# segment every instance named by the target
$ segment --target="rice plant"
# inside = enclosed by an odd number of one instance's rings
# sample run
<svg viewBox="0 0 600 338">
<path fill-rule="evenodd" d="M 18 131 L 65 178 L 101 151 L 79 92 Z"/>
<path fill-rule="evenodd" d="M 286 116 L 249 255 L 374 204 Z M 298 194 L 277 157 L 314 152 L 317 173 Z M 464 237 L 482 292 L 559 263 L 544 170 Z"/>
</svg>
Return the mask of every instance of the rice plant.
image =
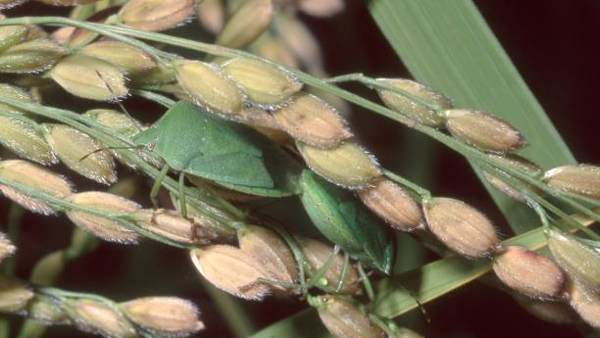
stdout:
<svg viewBox="0 0 600 338">
<path fill-rule="evenodd" d="M 600 237 L 593 225 L 600 219 L 600 168 L 592 163 L 578 163 L 472 1 L 371 0 L 366 2 L 335 0 L 19 0 L 0 2 L 0 184 L 5 224 L 0 235 L 0 313 L 0 337 L 102 336 L 120 338 L 151 337 L 445 337 L 482 335 L 480 326 L 513 323 L 511 328 L 487 329 L 483 335 L 491 338 L 513 332 L 588 337 L 600 327 Z M 406 66 L 407 74 L 377 66 L 380 56 L 395 67 Z M 376 55 L 358 47 L 376 43 L 386 50 Z M 438 161 L 450 157 L 457 168 L 438 168 Z M 348 30 L 343 40 L 323 27 Z"/>
</svg>

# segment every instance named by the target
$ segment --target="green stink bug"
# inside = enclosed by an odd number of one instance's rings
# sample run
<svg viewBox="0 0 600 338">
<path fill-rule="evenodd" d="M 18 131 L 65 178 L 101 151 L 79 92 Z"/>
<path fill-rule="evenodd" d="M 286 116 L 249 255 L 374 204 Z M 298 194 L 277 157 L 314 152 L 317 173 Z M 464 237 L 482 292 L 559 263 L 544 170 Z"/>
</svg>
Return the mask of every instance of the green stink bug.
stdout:
<svg viewBox="0 0 600 338">
<path fill-rule="evenodd" d="M 393 264 L 394 252 L 394 240 L 390 237 L 386 226 L 361 203 L 356 198 L 352 193 L 328 182 L 309 170 L 305 170 L 301 176 L 301 186 L 303 191 L 301 197 L 302 204 L 315 225 L 323 235 L 346 251 L 354 258 L 385 273 L 390 273 Z"/>
<path fill-rule="evenodd" d="M 173 170 L 207 179 L 231 189 L 263 196 L 286 196 L 296 194 L 299 169 L 299 165 L 275 144 L 261 134 L 247 126 L 223 119 L 200 108 L 187 101 L 179 101 L 169 109 L 156 123 L 154 127 L 141 132 L 134 136 L 134 143 L 141 145 L 151 145 L 153 149 L 167 164 Z"/>
</svg>

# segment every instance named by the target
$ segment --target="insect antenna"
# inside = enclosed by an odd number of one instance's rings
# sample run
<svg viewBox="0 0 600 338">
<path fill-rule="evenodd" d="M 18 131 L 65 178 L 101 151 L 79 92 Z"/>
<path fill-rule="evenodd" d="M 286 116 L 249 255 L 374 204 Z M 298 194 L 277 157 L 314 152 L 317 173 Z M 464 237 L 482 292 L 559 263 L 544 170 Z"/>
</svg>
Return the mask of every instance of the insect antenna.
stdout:
<svg viewBox="0 0 600 338">
<path fill-rule="evenodd" d="M 121 109 L 130 120 L 131 120 L 138 131 L 142 131 L 136 120 L 132 117 L 128 111 L 121 102 L 117 101 L 114 102 L 121 108 Z M 106 87 L 108 91 L 116 97 L 115 92 L 114 92 L 109 84 L 102 75 L 99 70 L 96 69 L 95 71 L 98 76 L 102 81 Z"/>
<path fill-rule="evenodd" d="M 133 146 L 113 147 L 106 147 L 98 149 L 95 150 L 83 156 L 79 159 L 79 163 L 80 162 L 97 153 L 104 151 L 112 150 L 127 149 L 132 149 L 139 148 L 137 149 L 142 149 L 145 147 L 142 145 L 135 145 L 137 146 Z"/>
<path fill-rule="evenodd" d="M 100 148 L 85 155 L 79 159 L 80 162 L 84 160 L 93 155 L 102 151 L 112 150 L 127 149 L 144 149 L 144 145 L 139 145 L 135 146 L 110 147 Z M 125 107 L 119 101 L 114 102 L 118 105 L 123 112 L 133 123 L 138 132 L 142 130 L 139 125 L 137 121 L 133 118 Z M 101 80 L 104 84 L 109 92 L 115 96 L 115 93 L 108 82 L 97 68 L 95 71 L 97 75 Z"/>
</svg>

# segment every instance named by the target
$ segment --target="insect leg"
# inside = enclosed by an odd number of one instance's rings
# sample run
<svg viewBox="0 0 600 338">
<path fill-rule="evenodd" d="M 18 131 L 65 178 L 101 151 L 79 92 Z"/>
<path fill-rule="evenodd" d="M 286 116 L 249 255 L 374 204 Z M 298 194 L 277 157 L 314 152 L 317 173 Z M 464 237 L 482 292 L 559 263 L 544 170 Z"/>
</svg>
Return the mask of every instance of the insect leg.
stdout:
<svg viewBox="0 0 600 338">
<path fill-rule="evenodd" d="M 340 247 L 336 245 L 332 253 L 328 259 L 323 266 L 320 267 L 315 273 L 311 275 L 311 279 L 309 283 L 307 285 L 307 289 L 308 289 L 315 285 L 322 278 L 323 278 L 326 273 L 330 268 L 337 254 L 339 253 Z"/>
<path fill-rule="evenodd" d="M 365 272 L 361 264 L 359 262 L 358 265 L 358 271 L 364 286 L 367 294 L 370 300 L 372 301 L 375 299 L 375 295 L 374 290 L 369 278 Z"/>
<path fill-rule="evenodd" d="M 187 207 L 184 182 L 185 180 L 185 176 L 183 172 L 180 172 L 179 177 L 178 185 L 179 191 L 178 190 L 179 196 L 180 212 L 184 218 L 187 218 Z"/>
<path fill-rule="evenodd" d="M 162 184 L 163 179 L 164 179 L 168 172 L 170 168 L 168 164 L 165 164 L 159 174 L 156 178 L 151 190 L 150 194 L 150 198 L 152 203 L 155 208 L 158 208 L 157 196 Z"/>
<path fill-rule="evenodd" d="M 349 254 L 346 252 L 344 252 L 344 264 L 341 271 L 339 280 L 338 281 L 336 288 L 336 293 L 340 293 L 344 286 L 346 276 L 349 264 Z"/>
</svg>

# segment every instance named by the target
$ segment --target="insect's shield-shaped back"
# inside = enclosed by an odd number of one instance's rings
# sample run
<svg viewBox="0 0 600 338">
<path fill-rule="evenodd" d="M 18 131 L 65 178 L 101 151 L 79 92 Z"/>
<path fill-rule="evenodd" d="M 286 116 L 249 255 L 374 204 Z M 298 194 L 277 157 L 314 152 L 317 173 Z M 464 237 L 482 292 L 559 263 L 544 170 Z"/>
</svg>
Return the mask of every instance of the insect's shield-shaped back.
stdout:
<svg viewBox="0 0 600 338">
<path fill-rule="evenodd" d="M 347 251 L 350 255 L 364 263 L 385 273 L 389 273 L 392 267 L 394 254 L 394 242 L 385 225 L 360 202 L 352 193 L 326 181 L 310 171 L 304 170 L 301 179 L 301 184 L 303 191 L 301 198 L 303 206 L 315 225 L 327 238 Z"/>
<path fill-rule="evenodd" d="M 231 189 L 252 194 L 280 197 L 295 194 L 298 190 L 297 185 L 298 165 L 272 141 L 250 127 L 226 120 L 186 101 L 180 101 L 168 110 L 162 118 L 157 122 L 155 127 L 141 132 L 134 137 L 134 142 L 140 144 L 153 143 L 155 152 L 164 159 L 171 168 L 192 175 L 207 179 Z"/>
</svg>

